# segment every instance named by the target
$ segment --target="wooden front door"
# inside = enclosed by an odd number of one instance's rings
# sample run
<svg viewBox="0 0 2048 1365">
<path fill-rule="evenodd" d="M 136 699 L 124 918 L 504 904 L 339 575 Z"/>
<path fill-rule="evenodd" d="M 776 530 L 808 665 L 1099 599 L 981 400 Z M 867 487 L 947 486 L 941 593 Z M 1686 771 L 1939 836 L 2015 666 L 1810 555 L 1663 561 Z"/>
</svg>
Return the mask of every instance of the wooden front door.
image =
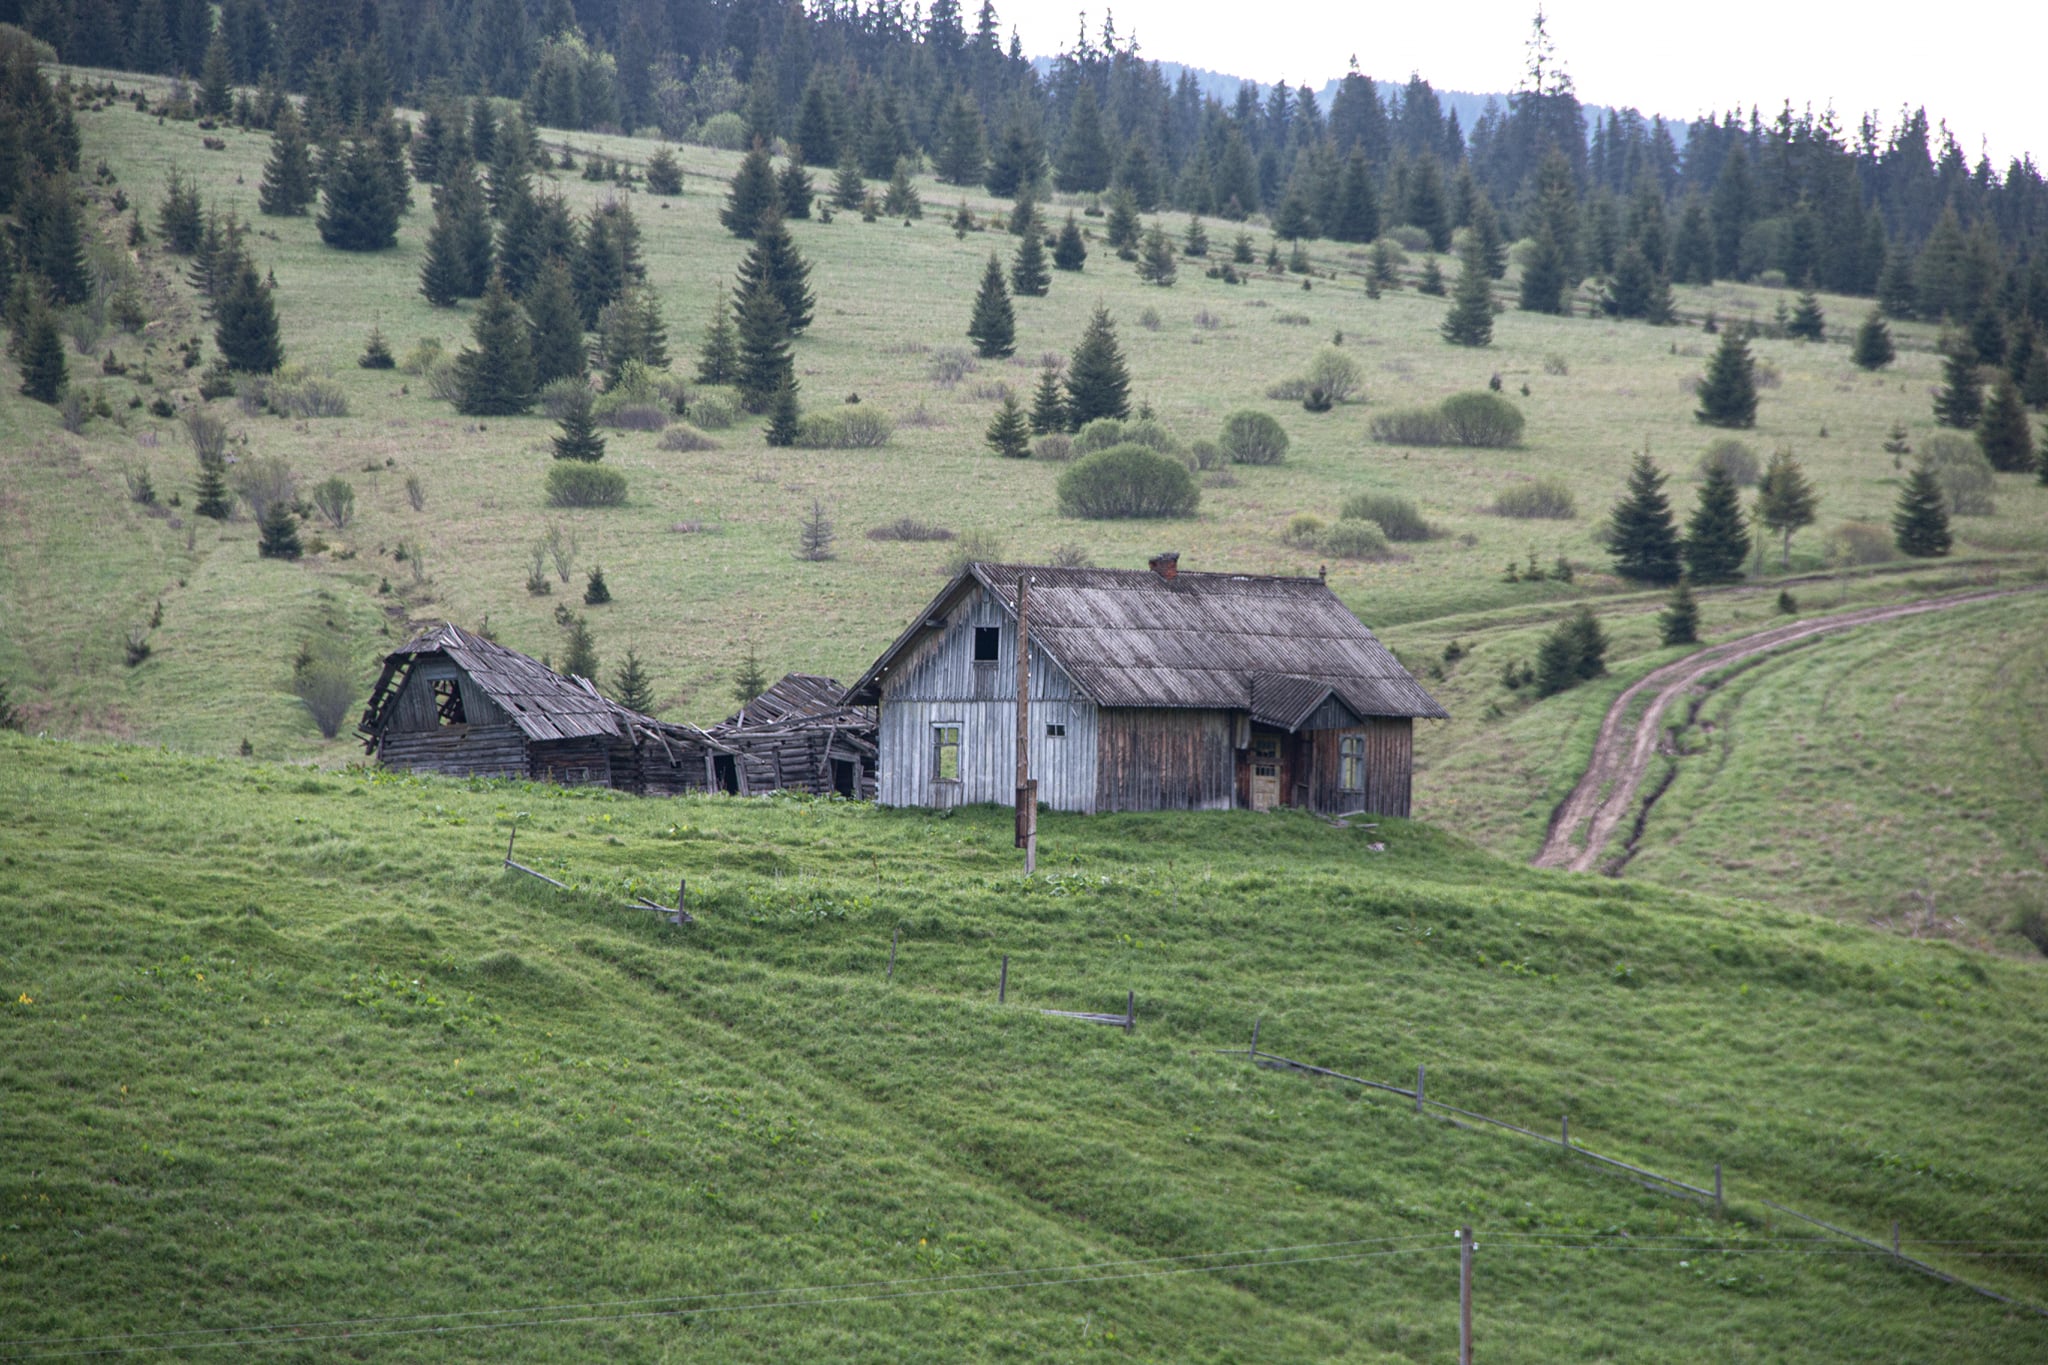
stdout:
<svg viewBox="0 0 2048 1365">
<path fill-rule="evenodd" d="M 1250 805 L 1254 811 L 1268 811 L 1278 804 L 1281 790 L 1280 765 L 1280 745 L 1277 737 L 1263 736 L 1254 738 L 1251 753 Z"/>
</svg>

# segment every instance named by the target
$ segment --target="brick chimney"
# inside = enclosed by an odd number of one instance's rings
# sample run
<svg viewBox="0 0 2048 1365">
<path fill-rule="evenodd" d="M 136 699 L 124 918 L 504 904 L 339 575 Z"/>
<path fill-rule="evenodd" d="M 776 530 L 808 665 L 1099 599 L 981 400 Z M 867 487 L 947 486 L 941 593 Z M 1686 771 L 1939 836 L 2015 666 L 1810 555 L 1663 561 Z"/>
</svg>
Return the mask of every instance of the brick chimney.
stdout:
<svg viewBox="0 0 2048 1365">
<path fill-rule="evenodd" d="M 1168 551 L 1155 555 L 1149 559 L 1148 564 L 1151 570 L 1165 581 L 1171 582 L 1177 577 L 1178 567 L 1178 552 Z"/>
</svg>

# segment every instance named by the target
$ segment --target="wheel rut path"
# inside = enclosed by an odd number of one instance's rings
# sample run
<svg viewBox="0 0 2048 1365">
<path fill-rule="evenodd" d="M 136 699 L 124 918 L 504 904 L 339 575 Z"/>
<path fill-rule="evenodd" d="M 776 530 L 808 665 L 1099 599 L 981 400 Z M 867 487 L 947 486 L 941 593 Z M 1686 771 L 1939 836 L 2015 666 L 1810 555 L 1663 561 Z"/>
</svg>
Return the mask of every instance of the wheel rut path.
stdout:
<svg viewBox="0 0 2048 1365">
<path fill-rule="evenodd" d="M 1666 712 L 1709 675 L 1787 646 L 1852 629 L 1996 600 L 2042 589 L 2024 588 L 1975 591 L 1790 623 L 1707 648 L 1646 674 L 1615 699 L 1604 719 L 1586 773 L 1554 814 L 1542 848 L 1531 865 L 1588 872 L 1598 866 L 1604 849 L 1631 810 L 1658 751 Z M 1646 693 L 1650 701 L 1631 725 L 1628 714 Z"/>
</svg>

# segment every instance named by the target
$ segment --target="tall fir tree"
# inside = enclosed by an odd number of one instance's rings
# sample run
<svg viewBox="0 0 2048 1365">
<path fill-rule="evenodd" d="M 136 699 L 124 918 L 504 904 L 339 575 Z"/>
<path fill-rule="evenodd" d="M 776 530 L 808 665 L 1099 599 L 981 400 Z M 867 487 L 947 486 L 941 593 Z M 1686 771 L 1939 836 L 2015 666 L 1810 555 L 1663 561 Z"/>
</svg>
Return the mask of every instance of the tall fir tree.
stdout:
<svg viewBox="0 0 2048 1365">
<path fill-rule="evenodd" d="M 558 260 L 553 260 L 543 269 L 540 279 L 525 299 L 535 386 L 544 386 L 557 379 L 579 378 L 587 372 L 588 358 L 583 322 L 567 268 Z"/>
<path fill-rule="evenodd" d="M 1944 382 L 1933 401 L 1934 416 L 1940 425 L 1966 430 L 1975 427 L 1982 413 L 1982 394 L 1975 353 L 1967 339 L 1945 335 L 1942 340 Z"/>
<path fill-rule="evenodd" d="M 295 106 L 287 100 L 280 109 L 273 132 L 272 146 L 258 193 L 259 209 L 263 214 L 277 216 L 302 216 L 316 197 L 309 143 Z"/>
<path fill-rule="evenodd" d="M 536 388 L 528 328 L 500 275 L 494 275 L 479 305 L 472 326 L 475 345 L 457 356 L 457 409 L 464 414 L 484 416 L 515 415 L 529 410 L 534 400 Z"/>
<path fill-rule="evenodd" d="M 446 218 L 451 249 L 459 280 L 458 297 L 479 299 L 487 288 L 496 265 L 494 232 L 484 192 L 473 164 L 464 159 L 447 170 L 435 194 L 437 221 Z"/>
<path fill-rule="evenodd" d="M 1101 112 L 1093 82 L 1083 79 L 1073 105 L 1060 151 L 1056 178 L 1057 188 L 1070 193 L 1098 193 L 1109 187 L 1113 163 L 1112 153 L 1102 126 Z"/>
<path fill-rule="evenodd" d="M 936 167 L 940 180 L 962 186 L 981 184 L 987 165 L 986 140 L 981 116 L 972 99 L 963 91 L 957 91 L 949 104 L 940 128 Z"/>
<path fill-rule="evenodd" d="M 1851 357 L 1856 366 L 1874 372 L 1890 365 L 1896 357 L 1895 347 L 1881 310 L 1873 308 L 1856 331 Z"/>
<path fill-rule="evenodd" d="M 277 499 L 268 506 L 260 521 L 258 547 L 259 557 L 295 561 L 302 557 L 303 547 L 291 501 L 287 499 Z"/>
<path fill-rule="evenodd" d="M 1014 311 L 1004 283 L 1003 271 L 995 252 L 990 253 L 973 306 L 967 333 L 981 359 L 1006 358 L 1014 352 L 1015 326 Z"/>
<path fill-rule="evenodd" d="M 223 33 L 216 31 L 206 47 L 201 66 L 197 102 L 199 112 L 205 117 L 217 119 L 227 117 L 233 109 L 233 76 L 227 41 Z"/>
<path fill-rule="evenodd" d="M 254 264 L 245 255 L 217 298 L 214 309 L 216 349 L 231 370 L 252 373 L 272 373 L 284 363 L 284 352 L 270 286 L 257 276 Z"/>
<path fill-rule="evenodd" d="M 1050 363 L 1043 366 L 1034 393 L 1029 421 L 1032 433 L 1039 435 L 1068 430 L 1066 399 L 1059 365 Z"/>
<path fill-rule="evenodd" d="M 1129 375 L 1110 315 L 1105 305 L 1097 306 L 1069 363 L 1065 379 L 1068 429 L 1077 431 L 1090 422 L 1102 417 L 1129 418 Z"/>
<path fill-rule="evenodd" d="M 1700 585 L 1735 581 L 1743 576 L 1742 569 L 1752 545 L 1747 523 L 1741 507 L 1738 487 L 1724 464 L 1717 463 L 1710 466 L 1689 521 L 1681 551 L 1688 579 Z"/>
<path fill-rule="evenodd" d="M 1825 315 L 1813 290 L 1807 289 L 1798 296 L 1796 306 L 1786 328 L 1788 335 L 1794 338 L 1818 342 L 1825 339 Z"/>
<path fill-rule="evenodd" d="M 611 695 L 613 700 L 628 710 L 643 715 L 651 715 L 655 701 L 652 681 L 634 650 L 629 647 L 624 662 L 613 674 Z"/>
<path fill-rule="evenodd" d="M 836 168 L 832 192 L 833 202 L 840 208 L 850 210 L 859 208 L 865 200 L 867 191 L 859 162 L 852 147 L 847 146 Z"/>
<path fill-rule="evenodd" d="M 1818 497 L 1795 456 L 1788 449 L 1780 449 L 1773 454 L 1758 485 L 1756 519 L 1759 525 L 1781 536 L 1781 569 L 1789 567 L 1789 543 L 1795 532 L 1814 523 L 1817 515 Z"/>
<path fill-rule="evenodd" d="M 2032 473 L 2035 465 L 2035 454 L 2031 430 L 2020 392 L 2009 374 L 2001 373 L 1977 425 L 1976 436 L 1980 448 L 1995 471 L 2010 473 Z"/>
<path fill-rule="evenodd" d="M 764 430 L 765 443 L 770 446 L 786 448 L 795 445 L 801 430 L 801 415 L 798 399 L 797 383 L 793 376 L 786 376 L 769 401 L 767 413 L 769 419 Z M 823 558 L 823 555 L 813 554 L 806 558 Z"/>
<path fill-rule="evenodd" d="M 40 276 L 52 301 L 60 306 L 87 302 L 93 288 L 84 248 L 85 233 L 69 175 L 60 172 L 34 176 L 16 202 L 22 265 Z M 5 165 L 4 152 L 0 152 L 0 165 Z M 0 170 L 0 181 L 4 181 L 5 172 Z"/>
<path fill-rule="evenodd" d="M 1482 193 L 1475 198 L 1470 228 L 1472 235 L 1479 240 L 1488 275 L 1495 280 L 1504 278 L 1509 258 L 1508 246 L 1498 217 L 1489 199 Z"/>
<path fill-rule="evenodd" d="M 1104 227 L 1106 242 L 1123 260 L 1135 259 L 1140 242 L 1143 228 L 1135 197 L 1125 190 L 1120 189 L 1111 195 Z"/>
<path fill-rule="evenodd" d="M 629 361 L 656 372 L 666 371 L 671 361 L 666 349 L 666 330 L 655 291 L 645 286 L 635 286 L 603 311 L 599 325 L 599 353 L 606 375 L 607 387 L 616 386 Z"/>
<path fill-rule="evenodd" d="M 56 315 L 38 294 L 31 294 L 32 302 L 21 329 L 20 362 L 22 377 L 20 392 L 37 401 L 54 405 L 63 393 L 68 380 L 65 350 Z"/>
<path fill-rule="evenodd" d="M 1649 316 L 1658 280 L 1647 257 L 1636 244 L 1632 243 L 1621 250 L 1601 301 L 1602 309 L 1613 316 L 1639 319 Z"/>
<path fill-rule="evenodd" d="M 1698 392 L 1700 405 L 1694 415 L 1703 424 L 1731 428 L 1749 428 L 1755 425 L 1757 401 L 1753 359 L 1741 327 L 1731 326 L 1723 330 L 1721 340 Z"/>
<path fill-rule="evenodd" d="M 696 372 L 698 382 L 709 385 L 727 385 L 735 382 L 738 372 L 738 342 L 723 291 L 714 298 L 712 317 L 706 329 Z"/>
<path fill-rule="evenodd" d="M 1483 242 L 1477 232 L 1468 232 L 1461 249 L 1461 272 L 1441 331 L 1446 341 L 1459 346 L 1482 347 L 1490 345 L 1493 331 L 1493 303 L 1490 275 L 1486 265 Z"/>
<path fill-rule="evenodd" d="M 1177 276 L 1176 253 L 1162 226 L 1156 224 L 1144 234 L 1136 272 L 1145 283 L 1168 288 L 1174 284 Z"/>
<path fill-rule="evenodd" d="M 562 404 L 558 434 L 551 438 L 553 457 L 558 460 L 569 460 L 593 463 L 602 460 L 606 447 L 605 439 L 597 432 L 593 410 L 594 398 L 587 384 L 578 384 L 572 387 Z"/>
<path fill-rule="evenodd" d="M 1611 512 L 1605 532 L 1605 544 L 1613 558 L 1616 573 L 1626 579 L 1660 585 L 1678 581 L 1681 563 L 1679 540 L 1669 502 L 1663 490 L 1665 478 L 1646 452 L 1633 461 L 1624 496 Z"/>
<path fill-rule="evenodd" d="M 1088 252 L 1074 213 L 1070 211 L 1056 239 L 1052 257 L 1055 268 L 1065 271 L 1076 272 L 1083 270 Z M 1191 232 L 1198 223 L 1196 219 L 1191 225 Z"/>
<path fill-rule="evenodd" d="M 790 219 L 809 219 L 816 191 L 806 168 L 801 147 L 791 147 L 788 160 L 776 180 L 777 193 L 783 216 Z"/>
<path fill-rule="evenodd" d="M 1912 470 L 1896 504 L 1892 521 L 1895 545 L 1905 555 L 1924 558 L 1945 556 L 1951 551 L 1952 543 L 1946 500 L 1932 470 L 1922 463 Z"/>
<path fill-rule="evenodd" d="M 1567 313 L 1565 300 L 1568 284 L 1566 255 L 1547 224 L 1538 229 L 1522 270 L 1519 292 L 1519 305 L 1522 311 L 1550 314 Z"/>
<path fill-rule="evenodd" d="M 810 268 L 799 251 L 775 205 L 772 201 L 757 223 L 749 251 L 737 271 L 736 295 L 745 295 L 764 288 L 775 294 L 781 307 L 785 330 L 791 338 L 802 334 L 811 323 L 815 299 L 808 286 Z"/>
<path fill-rule="evenodd" d="M 1023 410 L 1013 395 L 1006 394 L 985 435 L 985 441 L 996 454 L 1008 458 L 1025 458 L 1030 454 L 1029 439 L 1030 434 L 1029 423 Z"/>
<path fill-rule="evenodd" d="M 1034 221 L 1021 236 L 1011 267 L 1010 278 L 1013 293 L 1039 298 L 1049 292 L 1051 278 L 1042 236 Z"/>
<path fill-rule="evenodd" d="M 755 236 L 766 212 L 781 202 L 770 154 L 766 146 L 757 140 L 742 161 L 730 184 L 726 201 L 719 214 L 721 224 L 736 237 L 749 240 Z"/>
<path fill-rule="evenodd" d="M 322 209 L 318 219 L 320 236 L 330 246 L 349 251 L 377 251 L 395 246 L 401 201 L 398 189 L 390 183 L 387 166 L 374 140 L 358 138 L 349 142 L 339 161 L 322 179 Z"/>
<path fill-rule="evenodd" d="M 465 294 L 468 283 L 468 273 L 460 257 L 455 222 L 444 212 L 438 212 L 428 235 L 420 275 L 419 292 L 435 307 L 450 307 Z"/>
<path fill-rule="evenodd" d="M 1328 234 L 1335 240 L 1352 243 L 1365 243 L 1378 239 L 1381 226 L 1376 190 L 1362 150 L 1353 148 L 1339 177 L 1337 199 Z"/>
<path fill-rule="evenodd" d="M 734 377 L 744 406 L 749 412 L 764 413 L 786 385 L 792 385 L 794 369 L 786 318 L 778 297 L 772 290 L 762 289 L 738 295 L 735 300 L 738 340 L 737 372 Z"/>
<path fill-rule="evenodd" d="M 234 500 L 227 483 L 225 456 L 201 452 L 198 457 L 199 471 L 194 488 L 194 514 L 218 521 L 226 521 L 232 515 Z"/>
</svg>

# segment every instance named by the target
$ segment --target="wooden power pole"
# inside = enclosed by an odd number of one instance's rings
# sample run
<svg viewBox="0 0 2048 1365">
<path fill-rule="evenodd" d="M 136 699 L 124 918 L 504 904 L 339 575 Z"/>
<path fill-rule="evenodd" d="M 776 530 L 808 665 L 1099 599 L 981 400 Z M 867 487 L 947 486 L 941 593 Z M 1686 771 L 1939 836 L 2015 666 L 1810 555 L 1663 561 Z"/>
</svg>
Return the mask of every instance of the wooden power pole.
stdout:
<svg viewBox="0 0 2048 1365">
<path fill-rule="evenodd" d="M 1026 877 L 1035 874 L 1037 785 L 1030 775 L 1029 750 L 1030 734 L 1028 604 L 1028 577 L 1020 573 L 1016 592 L 1017 620 L 1016 646 L 1017 664 L 1016 726 L 1016 846 L 1024 850 Z"/>
<path fill-rule="evenodd" d="M 1460 1312 L 1459 1365 L 1472 1365 L 1472 1271 L 1474 1246 L 1472 1229 L 1462 1226 L 1459 1232 L 1460 1248 Z"/>
</svg>

